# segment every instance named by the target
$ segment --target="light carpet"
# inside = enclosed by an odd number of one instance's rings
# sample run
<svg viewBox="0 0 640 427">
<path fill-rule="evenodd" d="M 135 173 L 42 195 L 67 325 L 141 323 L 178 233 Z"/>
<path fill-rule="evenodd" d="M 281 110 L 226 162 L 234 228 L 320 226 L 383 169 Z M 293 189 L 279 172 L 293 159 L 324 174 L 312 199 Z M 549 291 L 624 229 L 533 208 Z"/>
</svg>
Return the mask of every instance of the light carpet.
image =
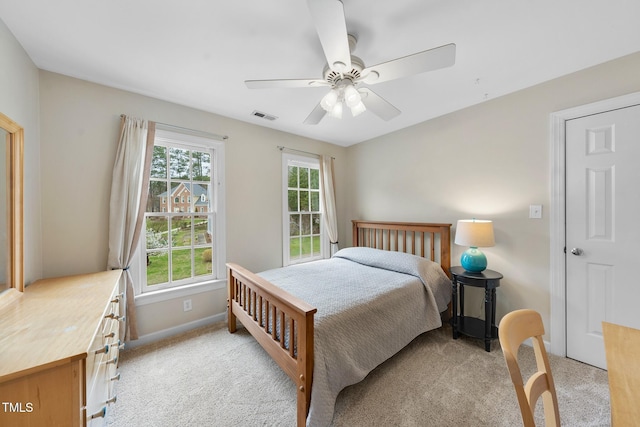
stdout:
<svg viewBox="0 0 640 427">
<path fill-rule="evenodd" d="M 173 338 L 122 351 L 120 365 L 121 379 L 117 385 L 117 402 L 109 408 L 106 423 L 110 427 L 182 426 L 295 426 L 295 388 L 293 383 L 270 358 L 254 339 L 243 328 L 233 335 L 227 332 L 225 324 L 217 324 L 194 330 Z M 422 334 L 395 356 L 375 369 L 361 382 L 342 391 L 337 400 L 333 426 L 517 426 L 522 424 L 513 386 L 510 380 L 498 341 L 493 342 L 491 353 L 485 353 L 483 341 L 464 337 L 453 341 L 450 327 L 446 325 L 439 329 Z M 562 426 L 608 426 L 611 421 L 607 372 L 570 359 L 549 355 L 559 401 Z M 535 365 L 533 350 L 523 345 L 519 357 L 525 375 L 533 372 Z M 536 413 L 537 423 L 544 424 L 540 401 Z"/>
</svg>

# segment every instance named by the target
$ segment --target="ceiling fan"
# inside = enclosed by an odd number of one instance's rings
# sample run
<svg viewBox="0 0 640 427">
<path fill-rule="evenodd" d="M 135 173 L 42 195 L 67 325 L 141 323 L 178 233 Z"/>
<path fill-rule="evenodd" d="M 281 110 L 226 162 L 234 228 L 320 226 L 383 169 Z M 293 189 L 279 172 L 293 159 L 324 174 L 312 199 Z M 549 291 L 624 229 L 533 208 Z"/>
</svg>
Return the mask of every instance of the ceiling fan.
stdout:
<svg viewBox="0 0 640 427">
<path fill-rule="evenodd" d="M 278 88 L 298 88 L 327 86 L 331 88 L 305 120 L 304 124 L 318 124 L 326 114 L 338 118 L 342 116 L 343 102 L 349 107 L 354 117 L 368 109 L 384 120 L 388 121 L 400 114 L 399 110 L 367 87 L 360 86 L 361 84 L 372 85 L 408 76 L 451 66 L 455 63 L 455 44 L 449 44 L 372 66 L 366 67 L 363 61 L 352 54 L 356 44 L 356 37 L 347 33 L 343 2 L 339 0 L 307 0 L 308 5 L 327 61 L 322 79 L 288 79 L 266 80 L 245 80 L 246 86 L 251 89 Z"/>
</svg>

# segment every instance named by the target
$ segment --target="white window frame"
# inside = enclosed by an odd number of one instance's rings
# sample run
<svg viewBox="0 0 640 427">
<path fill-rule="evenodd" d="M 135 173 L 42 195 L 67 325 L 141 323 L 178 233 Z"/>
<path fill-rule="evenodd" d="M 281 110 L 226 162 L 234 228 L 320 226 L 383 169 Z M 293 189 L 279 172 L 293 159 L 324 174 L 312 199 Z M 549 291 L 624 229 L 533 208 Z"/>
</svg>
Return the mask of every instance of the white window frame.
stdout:
<svg viewBox="0 0 640 427">
<path fill-rule="evenodd" d="M 288 198 L 288 169 L 290 165 L 300 166 L 308 168 L 320 169 L 320 162 L 318 158 L 298 155 L 283 152 L 282 157 L 282 175 L 283 179 L 282 184 L 282 206 L 283 236 L 282 240 L 283 244 L 283 265 L 285 266 L 318 260 L 329 257 L 329 241 L 324 224 L 324 211 L 322 203 L 323 196 L 320 192 L 320 208 L 319 212 L 320 216 L 320 255 L 305 257 L 298 259 L 291 259 L 290 254 L 290 228 Z M 318 179 L 323 179 L 320 175 Z"/>
<path fill-rule="evenodd" d="M 211 159 L 212 173 L 208 197 L 211 201 L 212 215 L 214 226 L 214 236 L 212 270 L 212 275 L 196 277 L 148 287 L 146 283 L 146 223 L 142 227 L 141 236 L 131 272 L 134 278 L 134 287 L 137 304 L 154 302 L 179 295 L 186 295 L 210 289 L 216 289 L 223 286 L 226 279 L 226 244 L 225 195 L 224 144 L 222 140 L 157 128 L 155 136 L 155 142 L 181 148 L 203 150 L 212 150 L 213 154 Z M 207 215 L 210 213 L 191 212 L 192 215 Z"/>
</svg>

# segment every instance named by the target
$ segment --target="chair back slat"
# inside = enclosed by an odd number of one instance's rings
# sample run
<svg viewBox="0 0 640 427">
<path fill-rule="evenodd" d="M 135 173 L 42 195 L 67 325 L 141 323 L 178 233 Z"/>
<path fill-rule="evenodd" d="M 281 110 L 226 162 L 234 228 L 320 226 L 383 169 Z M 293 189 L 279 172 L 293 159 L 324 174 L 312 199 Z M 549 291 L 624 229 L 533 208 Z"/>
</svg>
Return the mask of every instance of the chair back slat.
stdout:
<svg viewBox="0 0 640 427">
<path fill-rule="evenodd" d="M 542 339 L 544 332 L 544 326 L 540 314 L 533 310 L 524 309 L 511 312 L 504 316 L 499 326 L 499 338 L 506 364 L 513 382 L 523 421 L 524 427 L 535 427 L 534 412 L 538 399 L 542 396 L 545 418 L 546 427 L 560 427 L 560 421 L 556 391 L 547 354 Z M 517 358 L 520 345 L 528 338 L 532 339 L 536 361 L 537 371 L 528 378 L 525 385 Z"/>
</svg>

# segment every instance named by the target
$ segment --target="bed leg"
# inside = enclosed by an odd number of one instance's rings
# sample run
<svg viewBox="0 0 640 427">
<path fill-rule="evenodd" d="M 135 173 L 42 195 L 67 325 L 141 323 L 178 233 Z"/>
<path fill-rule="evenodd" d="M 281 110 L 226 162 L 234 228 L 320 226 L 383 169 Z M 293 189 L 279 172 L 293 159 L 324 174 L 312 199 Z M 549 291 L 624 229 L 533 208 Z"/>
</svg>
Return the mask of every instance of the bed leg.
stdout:
<svg viewBox="0 0 640 427">
<path fill-rule="evenodd" d="M 301 392 L 298 396 L 297 411 L 297 427 L 305 427 L 306 425 L 306 412 L 304 408 L 307 405 L 304 403 L 304 399 Z"/>
<path fill-rule="evenodd" d="M 236 321 L 236 317 L 232 312 L 231 303 L 229 303 L 228 314 L 228 329 L 230 333 L 235 333 L 237 329 Z"/>
<path fill-rule="evenodd" d="M 298 352 L 297 411 L 297 426 L 302 427 L 306 426 L 306 419 L 309 411 L 312 387 L 312 381 L 314 361 L 314 311 L 307 314 L 306 318 L 303 324 L 299 325 Z"/>
<path fill-rule="evenodd" d="M 236 317 L 233 313 L 232 306 L 232 302 L 234 298 L 234 292 L 232 271 L 229 267 L 227 271 L 228 272 L 227 276 L 228 278 L 227 282 L 228 294 L 227 302 L 228 316 L 228 329 L 230 333 L 236 332 L 237 328 L 236 321 Z"/>
<path fill-rule="evenodd" d="M 310 398 L 311 382 L 306 379 L 303 375 L 300 375 L 300 379 L 298 387 L 297 398 L 297 427 L 305 427 L 310 404 Z"/>
</svg>

